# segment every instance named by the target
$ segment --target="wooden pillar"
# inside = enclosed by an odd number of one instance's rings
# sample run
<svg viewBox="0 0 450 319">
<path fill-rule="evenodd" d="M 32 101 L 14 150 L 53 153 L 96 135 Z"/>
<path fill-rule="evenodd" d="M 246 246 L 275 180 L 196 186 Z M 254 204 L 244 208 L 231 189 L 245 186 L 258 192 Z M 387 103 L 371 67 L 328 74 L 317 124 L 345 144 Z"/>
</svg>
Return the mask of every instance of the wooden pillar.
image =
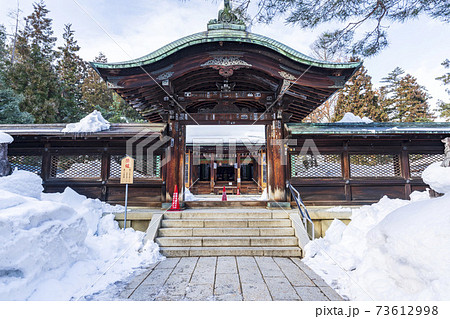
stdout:
<svg viewBox="0 0 450 319">
<path fill-rule="evenodd" d="M 110 176 L 110 158 L 108 144 L 104 143 L 103 147 L 104 146 L 102 154 L 101 167 L 101 177 L 102 183 L 101 194 L 101 198 L 99 198 L 103 201 L 107 201 L 107 187 L 106 185 L 108 180 Z"/>
<path fill-rule="evenodd" d="M 286 169 L 284 155 L 285 147 L 283 141 L 283 124 L 281 120 L 274 120 L 271 125 L 267 125 L 266 130 L 267 156 L 268 162 L 268 192 L 269 200 L 280 202 L 286 202 Z"/>
<path fill-rule="evenodd" d="M 411 194 L 412 190 L 410 182 L 411 177 L 410 175 L 410 171 L 409 158 L 408 149 L 406 144 L 402 144 L 402 150 L 400 155 L 400 159 L 401 172 L 402 176 L 405 180 L 405 198 L 403 199 L 409 199 L 409 195 Z"/>
<path fill-rule="evenodd" d="M 350 182 L 350 161 L 348 149 L 348 142 L 344 142 L 343 147 L 342 158 L 341 156 L 342 166 L 343 178 L 345 182 L 344 190 L 347 203 L 352 201 L 351 187 Z"/>
<path fill-rule="evenodd" d="M 45 186 L 45 181 L 46 181 L 50 178 L 51 172 L 51 167 L 52 163 L 51 162 L 50 143 L 45 143 L 44 147 L 44 151 L 42 160 L 41 173 L 41 178 L 43 179 L 44 183 L 44 188 Z"/>
<path fill-rule="evenodd" d="M 172 121 L 168 123 L 169 131 L 169 136 L 173 139 L 170 143 L 170 158 L 166 164 L 166 202 L 171 202 L 175 186 L 177 185 L 179 193 L 183 193 L 184 179 L 184 165 L 185 143 L 185 126 L 180 124 L 178 121 Z M 180 200 L 183 200 L 185 198 L 180 196 Z"/>
</svg>

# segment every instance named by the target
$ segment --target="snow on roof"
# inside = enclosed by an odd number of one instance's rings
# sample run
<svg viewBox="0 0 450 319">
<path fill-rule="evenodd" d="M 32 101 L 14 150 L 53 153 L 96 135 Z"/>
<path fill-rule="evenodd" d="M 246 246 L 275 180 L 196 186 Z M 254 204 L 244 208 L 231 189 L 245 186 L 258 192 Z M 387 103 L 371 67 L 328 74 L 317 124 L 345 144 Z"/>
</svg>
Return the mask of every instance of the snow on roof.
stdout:
<svg viewBox="0 0 450 319">
<path fill-rule="evenodd" d="M 66 125 L 66 129 L 65 127 L 62 131 L 63 132 L 85 133 L 92 132 L 97 132 L 107 130 L 110 128 L 110 123 L 104 119 L 102 115 L 99 111 L 95 110 L 77 123 L 71 123 Z"/>
<path fill-rule="evenodd" d="M 240 142 L 247 143 L 265 143 L 265 127 L 261 125 L 235 125 L 231 126 L 211 125 L 200 125 L 198 126 L 187 126 L 186 141 L 189 144 L 196 143 L 200 144 L 228 143 L 233 140 L 238 143 Z"/>
<path fill-rule="evenodd" d="M 15 140 L 8 134 L 0 131 L 0 144 L 9 144 L 13 142 Z"/>
<path fill-rule="evenodd" d="M 350 112 L 347 112 L 341 120 L 336 123 L 371 123 L 374 122 L 367 117 L 360 118 L 362 117 L 357 116 Z"/>
</svg>

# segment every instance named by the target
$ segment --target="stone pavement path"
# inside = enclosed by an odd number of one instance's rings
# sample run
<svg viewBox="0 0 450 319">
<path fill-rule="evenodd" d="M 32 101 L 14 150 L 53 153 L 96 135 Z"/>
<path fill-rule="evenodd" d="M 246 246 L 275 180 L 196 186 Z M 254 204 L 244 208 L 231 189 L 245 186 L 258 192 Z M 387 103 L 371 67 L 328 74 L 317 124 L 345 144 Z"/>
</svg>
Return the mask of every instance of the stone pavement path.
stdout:
<svg viewBox="0 0 450 319">
<path fill-rule="evenodd" d="M 134 278 L 122 292 L 120 297 L 127 300 L 144 301 L 206 301 L 210 300 L 225 301 L 242 301 L 300 300 L 311 301 L 344 300 L 315 273 L 298 258 L 256 257 L 184 257 L 182 258 L 168 258 L 151 266 L 147 271 Z"/>
</svg>

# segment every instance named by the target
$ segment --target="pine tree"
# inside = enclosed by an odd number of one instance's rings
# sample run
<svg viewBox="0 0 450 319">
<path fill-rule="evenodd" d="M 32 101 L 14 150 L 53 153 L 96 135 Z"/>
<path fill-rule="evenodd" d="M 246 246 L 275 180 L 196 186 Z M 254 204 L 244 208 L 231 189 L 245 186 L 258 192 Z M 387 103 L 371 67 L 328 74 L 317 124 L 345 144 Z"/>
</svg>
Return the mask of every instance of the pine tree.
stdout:
<svg viewBox="0 0 450 319">
<path fill-rule="evenodd" d="M 24 98 L 20 105 L 21 111 L 25 111 L 33 115 L 37 123 L 49 123 L 57 121 L 57 116 L 61 103 L 61 93 L 54 63 L 56 57 L 54 47 L 56 39 L 53 35 L 52 24 L 52 20 L 46 16 L 49 12 L 43 1 L 33 4 L 34 10 L 32 14 L 25 18 L 25 27 L 19 34 L 17 41 L 17 56 L 16 63 L 13 64 L 7 75 L 7 80 L 15 92 L 22 94 Z"/>
<path fill-rule="evenodd" d="M 381 104 L 387 108 L 390 120 L 401 122 L 416 122 L 431 121 L 433 118 L 428 101 L 430 97 L 425 88 L 419 85 L 416 78 L 409 74 L 402 76 L 404 73 L 403 69 L 397 68 L 390 73 L 381 81 L 387 84 L 381 88 L 383 100 Z"/>
<path fill-rule="evenodd" d="M 444 101 L 439 101 L 438 105 L 442 117 L 447 118 L 447 121 L 450 121 L 450 102 L 448 103 L 442 102 Z M 444 85 L 450 85 L 450 72 L 447 73 L 435 79 L 442 81 Z M 450 60 L 446 59 L 442 64 L 446 69 L 450 69 Z M 445 89 L 450 96 L 450 88 Z"/>
<path fill-rule="evenodd" d="M 88 66 L 87 76 L 84 80 L 82 87 L 82 97 L 84 102 L 83 107 L 85 112 L 89 113 L 95 110 L 100 111 L 107 120 L 113 122 L 132 122 L 143 121 L 143 119 L 136 110 L 135 110 L 130 106 L 118 95 L 115 92 L 108 88 L 105 82 L 95 71 L 92 67 Z M 107 63 L 107 58 L 101 51 L 94 61 L 95 62 Z"/>
<path fill-rule="evenodd" d="M 0 24 L 0 123 L 3 124 L 30 123 L 34 121 L 33 117 L 28 113 L 20 111 L 19 106 L 20 102 L 24 99 L 22 96 L 17 94 L 10 88 L 6 84 L 4 80 L 4 76 L 7 68 L 8 62 L 8 58 L 6 42 L 6 33 L 4 27 Z"/>
<path fill-rule="evenodd" d="M 112 105 L 113 101 L 112 91 L 108 89 L 106 84 L 100 76 L 96 72 L 92 67 L 88 66 L 87 69 L 86 77 L 83 82 L 82 89 L 83 109 L 85 113 L 89 113 L 97 109 L 103 113 Z M 93 60 L 96 62 L 107 63 L 107 58 L 101 51 L 98 56 Z"/>
<path fill-rule="evenodd" d="M 75 122 L 82 118 L 84 114 L 81 112 L 82 96 L 82 85 L 85 75 L 86 65 L 84 61 L 79 57 L 77 53 L 80 49 L 74 37 L 74 32 L 71 28 L 71 24 L 67 24 L 65 27 L 63 36 L 64 42 L 63 46 L 59 47 L 59 59 L 57 65 L 57 71 L 61 85 L 63 101 L 57 118 L 59 122 Z"/>
<path fill-rule="evenodd" d="M 374 121 L 383 122 L 388 120 L 387 114 L 384 108 L 380 107 L 378 100 L 372 85 L 371 78 L 367 73 L 367 70 L 362 66 L 345 85 L 343 89 L 339 93 L 335 109 L 333 121 L 337 121 L 341 120 L 345 113 L 350 112 L 358 116 L 362 117 L 366 116 Z"/>
</svg>

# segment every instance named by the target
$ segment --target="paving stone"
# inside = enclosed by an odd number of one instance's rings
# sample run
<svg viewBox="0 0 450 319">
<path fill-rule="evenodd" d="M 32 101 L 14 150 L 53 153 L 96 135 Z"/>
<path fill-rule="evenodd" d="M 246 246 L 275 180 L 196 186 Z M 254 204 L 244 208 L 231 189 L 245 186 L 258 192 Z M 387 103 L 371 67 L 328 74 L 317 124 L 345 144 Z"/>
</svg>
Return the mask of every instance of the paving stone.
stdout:
<svg viewBox="0 0 450 319">
<path fill-rule="evenodd" d="M 166 259 L 160 262 L 155 268 L 156 269 L 169 268 L 173 269 L 177 264 L 179 262 L 180 258 L 166 258 Z"/>
<path fill-rule="evenodd" d="M 265 277 L 265 281 L 272 297 L 274 301 L 291 300 L 300 300 L 300 299 L 295 290 L 290 283 L 285 277 Z"/>
<path fill-rule="evenodd" d="M 316 273 L 308 266 L 304 263 L 298 258 L 291 258 L 292 261 L 313 281 L 316 286 L 321 287 L 329 287 L 329 285 Z"/>
<path fill-rule="evenodd" d="M 161 286 L 157 285 L 142 285 L 137 288 L 129 298 L 129 300 L 138 301 L 149 301 L 154 300 L 154 299 L 158 294 L 161 289 Z"/>
<path fill-rule="evenodd" d="M 120 298 L 118 299 L 124 300 L 128 300 L 129 296 L 132 294 L 135 289 L 133 288 L 127 288 L 120 292 L 120 293 L 118 297 Z"/>
<path fill-rule="evenodd" d="M 149 285 L 153 285 L 162 287 L 168 278 L 172 271 L 172 269 L 168 268 L 165 268 L 161 269 L 157 269 L 153 270 L 151 274 L 143 281 L 140 287 L 143 286 Z"/>
<path fill-rule="evenodd" d="M 272 257 L 255 257 L 255 261 L 256 261 L 263 276 L 266 277 L 284 277 L 284 275 L 277 263 L 276 264 Z"/>
<path fill-rule="evenodd" d="M 178 296 L 178 300 L 184 299 L 183 298 L 186 293 L 186 288 L 188 287 L 191 275 L 192 274 L 172 274 L 168 279 L 162 288 L 162 289 L 159 294 L 158 297 L 165 295 L 170 296 Z"/>
<path fill-rule="evenodd" d="M 321 277 L 316 273 L 308 266 L 304 263 L 302 262 L 300 258 L 291 258 L 292 261 L 311 279 L 321 279 Z"/>
<path fill-rule="evenodd" d="M 177 274 L 187 274 L 191 275 L 194 270 L 198 260 L 198 257 L 182 257 L 177 265 L 174 269 L 172 275 Z"/>
<path fill-rule="evenodd" d="M 322 292 L 318 287 L 294 287 L 297 293 L 303 301 L 327 301 L 329 300 Z"/>
<path fill-rule="evenodd" d="M 309 279 L 307 275 L 294 263 L 288 258 L 283 258 L 275 257 L 274 260 L 279 266 L 287 278 L 293 286 L 299 286 L 303 287 L 307 286 L 312 287 L 316 285 Z"/>
<path fill-rule="evenodd" d="M 153 269 L 149 269 L 131 278 L 126 288 L 129 289 L 134 289 L 140 285 L 150 273 L 152 270 Z"/>
<path fill-rule="evenodd" d="M 217 257 L 199 257 L 198 261 L 192 276 L 190 283 L 193 285 L 210 284 L 212 288 L 214 284 L 215 272 Z"/>
<path fill-rule="evenodd" d="M 269 291 L 265 283 L 242 283 L 242 292 L 244 301 L 272 301 Z"/>
<path fill-rule="evenodd" d="M 217 262 L 216 273 L 218 274 L 233 273 L 237 274 L 236 260 L 235 257 L 217 257 Z"/>
<path fill-rule="evenodd" d="M 329 287 L 320 287 L 320 288 L 325 295 L 332 301 L 340 301 L 344 300 L 334 289 L 328 286 Z"/>
<path fill-rule="evenodd" d="M 154 299 L 154 301 L 181 301 L 184 299 L 184 295 L 182 296 L 177 295 L 163 294 L 158 294 Z"/>
<path fill-rule="evenodd" d="M 238 301 L 242 300 L 242 296 L 240 287 L 239 278 L 238 274 L 231 274 L 229 273 L 225 274 L 221 274 L 217 273 L 215 282 L 214 293 L 215 299 L 221 301 Z"/>
<path fill-rule="evenodd" d="M 240 279 L 241 283 L 254 284 L 263 284 L 264 282 L 263 278 L 260 272 L 254 257 L 236 257 Z"/>
<path fill-rule="evenodd" d="M 184 300 L 191 301 L 211 301 L 215 299 L 214 297 L 213 290 L 213 284 L 197 284 L 199 285 L 193 284 L 195 285 L 189 285 L 186 291 L 186 295 Z"/>
<path fill-rule="evenodd" d="M 329 287 L 329 285 L 321 278 L 317 279 L 312 279 L 312 280 L 316 286 L 321 287 Z"/>
</svg>

